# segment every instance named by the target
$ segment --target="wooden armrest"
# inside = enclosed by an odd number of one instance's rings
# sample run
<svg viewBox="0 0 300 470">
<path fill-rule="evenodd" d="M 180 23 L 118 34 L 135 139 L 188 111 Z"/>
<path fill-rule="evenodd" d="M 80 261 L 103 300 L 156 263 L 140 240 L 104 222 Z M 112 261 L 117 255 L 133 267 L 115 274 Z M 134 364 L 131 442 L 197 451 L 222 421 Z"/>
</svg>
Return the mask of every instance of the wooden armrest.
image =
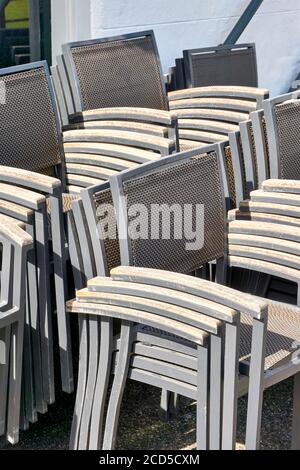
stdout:
<svg viewBox="0 0 300 470">
<path fill-rule="evenodd" d="M 236 311 L 218 303 L 216 303 L 200 297 L 170 289 L 150 285 L 125 282 L 113 280 L 109 278 L 99 277 L 88 281 L 88 290 L 92 292 L 99 292 L 108 294 L 119 294 L 140 297 L 146 297 L 147 299 L 156 300 L 170 304 L 174 304 L 180 307 L 187 308 L 211 317 L 231 323 L 235 321 L 236 315 Z"/>
<path fill-rule="evenodd" d="M 241 98 L 253 100 L 260 99 L 267 99 L 269 95 L 269 91 L 266 89 L 253 87 L 233 86 L 204 86 L 202 87 L 197 87 L 180 90 L 169 93 L 168 97 L 170 101 L 183 99 L 187 98 L 208 97 L 220 97 Z"/>
<path fill-rule="evenodd" d="M 100 179 L 101 180 L 107 180 L 112 176 L 118 173 L 117 171 L 97 166 L 82 164 L 66 163 L 66 173 L 69 174 L 69 173 L 74 175 L 77 174 L 82 176 L 86 176 Z"/>
<path fill-rule="evenodd" d="M 202 297 L 221 304 L 233 309 L 250 315 L 256 318 L 263 318 L 267 313 L 267 303 L 250 295 L 246 294 L 241 295 L 241 293 L 233 289 L 204 280 L 185 275 L 163 271 L 143 268 L 127 267 L 119 267 L 112 270 L 111 275 L 113 279 L 123 281 L 138 283 L 149 284 L 155 286 L 178 290 L 178 291 Z"/>
<path fill-rule="evenodd" d="M 13 203 L 19 204 L 34 210 L 40 210 L 41 206 L 46 203 L 46 197 L 38 193 L 22 188 L 12 185 L 5 184 L 0 182 L 0 198 Z"/>
<path fill-rule="evenodd" d="M 271 246 L 271 249 L 267 239 L 265 239 L 265 244 L 266 248 L 259 246 L 246 246 L 239 244 L 236 245 L 232 244 L 229 245 L 228 250 L 229 256 L 240 257 L 245 258 L 249 258 L 253 260 L 259 260 L 280 265 L 282 267 L 287 267 L 299 270 L 300 266 L 299 247 L 296 246 L 293 251 L 299 253 L 293 254 L 288 253 L 289 249 L 292 250 L 291 246 L 287 247 L 283 244 L 278 243 L 278 247 L 283 249 L 280 251 L 274 251 Z M 295 246 L 300 244 L 294 243 Z"/>
<path fill-rule="evenodd" d="M 4 200 L 0 200 L 0 213 L 14 219 L 21 221 L 25 223 L 32 223 L 33 219 L 34 212 L 30 209 L 26 207 Z"/>
<path fill-rule="evenodd" d="M 178 119 L 178 129 L 192 129 L 201 131 L 212 132 L 223 134 L 227 134 L 230 132 L 235 132 L 239 131 L 239 126 L 222 121 L 203 119 Z"/>
<path fill-rule="evenodd" d="M 86 188 L 90 186 L 95 186 L 93 185 L 101 183 L 105 182 L 105 179 L 95 178 L 90 177 L 79 174 L 75 174 L 67 173 L 66 178 L 67 184 L 70 186 L 79 186 L 83 188 Z"/>
<path fill-rule="evenodd" d="M 157 328 L 175 335 L 202 346 L 205 345 L 209 337 L 209 335 L 200 329 L 189 326 L 183 323 L 165 318 L 158 315 L 152 314 L 138 310 L 127 308 L 105 305 L 94 303 L 84 303 L 76 301 L 67 302 L 67 312 L 74 313 L 93 315 L 104 317 L 115 318 L 121 320 L 149 326 L 153 328 Z"/>
<path fill-rule="evenodd" d="M 98 166 L 109 169 L 117 171 L 121 171 L 132 168 L 136 167 L 136 163 L 124 159 L 111 157 L 102 155 L 98 155 L 75 153 L 65 153 L 65 159 L 67 164 L 83 164 L 87 165 Z"/>
<path fill-rule="evenodd" d="M 262 248 L 266 250 L 276 250 L 277 252 L 281 252 L 281 256 L 285 256 L 284 253 L 291 254 L 296 256 L 300 256 L 300 244 L 297 242 L 280 239 L 273 237 L 268 237 L 252 235 L 244 234 L 237 234 L 235 233 L 228 236 L 229 249 L 232 249 L 232 246 L 241 246 L 246 247 L 250 250 L 256 247 L 258 248 Z M 280 261 L 280 256 L 278 259 L 276 255 L 277 262 Z M 285 262 L 284 258 L 282 261 Z"/>
<path fill-rule="evenodd" d="M 221 142 L 228 140 L 228 136 L 219 134 L 212 132 L 205 132 L 200 130 L 188 129 L 179 129 L 178 135 L 179 134 L 180 139 L 190 140 L 210 143 Z"/>
<path fill-rule="evenodd" d="M 145 134 L 121 131 L 95 130 L 77 130 L 73 131 L 67 131 L 63 133 L 64 143 L 73 142 L 94 142 L 118 144 L 129 146 L 137 146 L 135 147 L 150 149 L 158 152 L 164 155 L 172 153 L 175 149 L 175 144 L 172 140 L 149 135 Z"/>
<path fill-rule="evenodd" d="M 0 213 L 0 227 L 6 224 L 14 224 L 18 226 L 23 229 L 25 228 L 25 223 L 19 220 L 5 214 Z"/>
<path fill-rule="evenodd" d="M 266 202 L 247 201 L 243 201 L 240 205 L 240 211 L 253 212 L 267 213 L 280 216 L 287 216 L 291 217 L 300 218 L 300 207 L 284 204 L 277 204 Z"/>
<path fill-rule="evenodd" d="M 33 240 L 31 236 L 19 226 L 17 224 L 8 222 L 0 226 L 0 237 L 12 243 L 21 247 L 26 247 L 31 248 L 33 245 Z"/>
<path fill-rule="evenodd" d="M 199 109 L 195 108 L 179 108 L 175 110 L 178 120 L 185 119 L 206 119 L 211 120 L 209 119 L 217 120 L 222 122 L 238 124 L 243 121 L 248 119 L 249 113 L 246 112 L 242 113 L 237 111 L 223 110 L 222 109 L 206 108 Z"/>
<path fill-rule="evenodd" d="M 190 99 L 184 99 L 180 100 L 170 101 L 170 108 L 174 111 L 181 108 L 209 108 L 226 109 L 249 113 L 252 111 L 256 110 L 256 103 L 252 101 L 241 100 L 226 98 L 194 98 Z"/>
<path fill-rule="evenodd" d="M 66 153 L 81 153 L 88 154 L 109 156 L 119 158 L 133 162 L 138 163 L 144 163 L 150 160 L 155 160 L 159 157 L 157 153 L 147 150 L 140 149 L 124 145 L 119 145 L 110 143 L 84 142 L 73 142 L 71 143 L 65 143 L 64 148 Z"/>
<path fill-rule="evenodd" d="M 77 301 L 87 303 L 97 303 L 106 305 L 117 306 L 125 308 L 132 308 L 164 317 L 173 320 L 181 322 L 193 327 L 202 329 L 215 335 L 219 333 L 221 323 L 217 320 L 209 317 L 198 312 L 172 304 L 147 298 L 140 296 L 134 296 L 126 293 L 124 296 L 121 292 L 113 293 L 94 291 L 83 289 L 77 293 Z"/>
<path fill-rule="evenodd" d="M 61 183 L 59 179 L 51 177 L 34 172 L 16 168 L 1 166 L 0 179 L 1 182 L 5 182 L 12 183 L 18 185 L 25 186 L 32 189 L 46 193 L 52 194 L 56 189 L 61 187 Z"/>
<path fill-rule="evenodd" d="M 90 110 L 75 114 L 70 117 L 71 122 L 90 121 L 116 119 L 121 119 L 133 121 L 137 121 L 161 124 L 168 126 L 172 126 L 176 124 L 177 116 L 168 111 L 149 108 L 127 107 L 117 107 L 115 108 L 105 108 Z"/>
<path fill-rule="evenodd" d="M 161 125 L 157 125 L 153 124 L 137 122 L 133 121 L 109 120 L 98 120 L 94 121 L 84 121 L 66 125 L 64 126 L 63 131 L 80 129 L 93 130 L 105 130 L 122 131 L 137 132 L 152 135 L 163 138 L 168 137 L 168 128 Z"/>
<path fill-rule="evenodd" d="M 287 267 L 269 262 L 244 257 L 236 256 L 228 256 L 228 265 L 231 267 L 237 267 L 266 274 L 288 280 L 292 282 L 299 283 L 300 280 L 299 271 L 300 270 Z"/>
<path fill-rule="evenodd" d="M 262 187 L 263 191 L 270 192 L 288 193 L 295 194 L 300 194 L 300 181 L 298 180 L 288 180 L 270 179 L 265 181 L 264 180 Z"/>
<path fill-rule="evenodd" d="M 244 234 L 254 235 L 267 237 L 276 238 L 298 242 L 300 242 L 300 233 L 298 228 L 290 226 L 271 223 L 269 224 L 262 224 L 257 222 L 251 221 L 234 221 L 229 223 L 229 233 Z"/>
</svg>

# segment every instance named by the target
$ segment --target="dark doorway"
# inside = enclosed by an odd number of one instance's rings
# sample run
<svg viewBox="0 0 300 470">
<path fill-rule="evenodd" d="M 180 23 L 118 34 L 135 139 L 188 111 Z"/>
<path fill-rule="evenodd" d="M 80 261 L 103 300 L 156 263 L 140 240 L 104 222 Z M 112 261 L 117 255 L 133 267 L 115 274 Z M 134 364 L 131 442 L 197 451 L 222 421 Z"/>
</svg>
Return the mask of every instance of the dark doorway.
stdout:
<svg viewBox="0 0 300 470">
<path fill-rule="evenodd" d="M 51 61 L 51 0 L 0 0 L 0 67 L 6 67 L 30 62 L 45 59 L 50 63 Z"/>
</svg>

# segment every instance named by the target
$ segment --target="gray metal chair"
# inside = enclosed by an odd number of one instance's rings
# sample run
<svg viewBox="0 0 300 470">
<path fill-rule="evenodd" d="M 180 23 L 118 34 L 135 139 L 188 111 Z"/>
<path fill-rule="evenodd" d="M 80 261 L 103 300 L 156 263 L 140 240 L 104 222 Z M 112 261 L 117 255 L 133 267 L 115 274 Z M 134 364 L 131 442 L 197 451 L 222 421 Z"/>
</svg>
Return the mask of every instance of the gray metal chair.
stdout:
<svg viewBox="0 0 300 470">
<path fill-rule="evenodd" d="M 70 248 L 72 264 L 77 273 L 85 273 L 85 281 L 97 275 L 107 276 L 112 268 L 120 264 L 120 251 L 118 239 L 114 240 L 105 239 L 97 234 L 97 226 L 100 231 L 105 231 L 105 223 L 101 228 L 101 204 L 113 204 L 112 196 L 110 190 L 109 183 L 91 188 L 82 191 L 83 204 L 81 201 L 74 201 L 73 206 L 73 227 L 76 227 L 76 233 L 73 237 L 81 242 L 74 244 L 74 250 Z M 86 363 L 84 376 L 85 378 L 80 381 L 81 385 L 78 394 L 76 417 L 74 416 L 72 437 L 71 442 L 72 447 L 76 447 L 80 428 L 81 443 L 79 443 L 79 447 L 85 447 L 88 434 L 89 416 L 87 409 L 91 407 L 94 390 L 95 370 L 92 366 L 90 371 L 87 374 L 89 367 Z M 90 339 L 89 346 L 84 339 L 82 342 L 83 348 L 94 348 L 93 352 L 89 349 L 89 353 L 81 351 L 81 358 L 94 357 L 97 353 L 97 339 L 93 343 Z M 188 273 L 194 269 L 184 266 L 184 259 L 181 260 L 182 268 Z M 82 255 L 76 253 L 76 246 L 82 245 Z M 220 159 L 221 154 L 218 144 L 212 148 L 218 153 Z M 90 326 L 85 325 L 83 329 L 83 334 L 85 335 Z M 82 393 L 91 398 L 85 400 L 85 405 L 84 405 Z M 136 169 L 124 173 L 134 174 Z M 198 155 L 200 150 L 192 152 L 192 154 Z M 93 329 L 95 334 L 97 335 L 94 321 Z M 79 285 L 82 279 L 79 274 Z M 224 219 L 224 212 L 220 218 Z M 112 220 L 115 215 L 111 213 Z M 81 421 L 81 416 L 83 416 L 83 424 Z M 143 166 L 141 166 L 141 172 L 143 172 Z M 83 404 L 86 410 L 82 409 Z M 196 174 L 192 178 L 197 178 Z M 82 210 L 84 205 L 85 211 Z M 86 428 L 85 432 L 81 431 Z M 201 266 L 197 263 L 197 267 Z"/>
<path fill-rule="evenodd" d="M 250 113 L 250 119 L 244 121 L 239 124 L 239 130 L 229 134 L 229 138 L 233 161 L 240 162 L 240 167 L 235 170 L 236 179 L 237 193 L 236 207 L 244 200 L 249 198 L 250 192 L 256 189 L 261 188 L 264 181 L 269 178 L 270 158 L 269 147 L 265 119 L 264 110 L 259 110 Z"/>
<path fill-rule="evenodd" d="M 1 247 L 1 278 L 0 301 L 0 343 L 1 347 L 0 376 L 1 409 L 0 414 L 1 422 L 0 435 L 6 432 L 7 440 L 12 444 L 17 444 L 19 436 L 19 425 L 21 401 L 21 388 L 25 313 L 26 285 L 26 264 L 29 251 L 33 245 L 32 238 L 21 227 L 10 221 L 5 221 L 1 215 L 0 243 Z"/>
<path fill-rule="evenodd" d="M 299 108 L 299 92 L 294 92 L 264 101 L 264 110 L 270 157 L 270 178 L 299 179 L 300 176 L 298 163 L 299 143 L 299 132 L 298 134 L 299 122 L 298 114 Z"/>
<path fill-rule="evenodd" d="M 0 155 L 1 164 L 19 168 L 10 170 L 6 168 L 1 174 L 1 181 L 9 182 L 44 193 L 48 197 L 49 205 L 48 212 L 52 222 L 52 244 L 54 265 L 59 339 L 61 357 L 63 390 L 71 392 L 73 388 L 72 360 L 69 328 L 65 314 L 65 299 L 67 295 L 66 269 L 67 251 L 65 246 L 66 238 L 64 234 L 62 214 L 67 212 L 71 207 L 71 202 L 82 187 L 86 187 L 106 180 L 116 169 L 130 168 L 133 164 L 155 159 L 175 149 L 173 142 L 165 138 L 155 136 L 150 139 L 147 135 L 124 132 L 117 132 L 105 130 L 97 132 L 93 130 L 82 135 L 82 131 L 69 131 L 64 134 L 66 157 L 64 152 L 62 135 L 47 65 L 43 62 L 1 70 L 0 75 L 6 86 L 7 105 L 1 107 L 0 114 L 5 127 L 2 134 L 3 140 Z M 45 226 L 39 224 L 38 237 L 45 237 Z M 14 132 L 17 118 L 21 131 Z M 35 176 L 31 171 L 46 174 L 45 176 Z M 58 176 L 62 183 L 57 180 L 52 176 Z M 47 275 L 45 284 L 49 286 Z"/>
<path fill-rule="evenodd" d="M 1 195 L 0 208 L 1 217 L 6 217 L 16 225 L 23 224 L 24 228 L 33 237 L 35 250 L 30 252 L 28 259 L 27 273 L 28 281 L 26 292 L 26 306 L 24 349 L 24 372 L 23 389 L 25 406 L 22 407 L 23 422 L 27 425 L 37 421 L 37 413 L 46 413 L 47 405 L 53 403 L 55 399 L 54 381 L 52 333 L 52 322 L 49 283 L 49 263 L 47 221 L 47 204 L 46 197 L 28 190 L 7 184 L 0 183 L 0 191 Z M 7 176 L 6 167 L 2 167 L 3 179 Z"/>
<path fill-rule="evenodd" d="M 213 47 L 187 50 L 183 51 L 183 62 L 186 81 L 186 88 L 206 86 L 239 86 L 258 87 L 257 65 L 255 44 L 247 43 L 249 44 L 224 45 Z"/>
<path fill-rule="evenodd" d="M 182 204 L 187 203 L 187 199 L 192 200 L 194 194 L 201 200 L 206 197 L 199 192 L 193 190 L 193 177 L 201 190 L 205 192 L 205 186 L 201 179 L 204 177 L 207 184 L 207 174 L 203 169 L 206 163 L 205 158 L 193 158 L 193 152 L 176 156 L 140 167 L 131 172 L 126 172 L 114 177 L 110 181 L 113 193 L 115 207 L 120 211 L 118 216 L 120 238 L 121 260 L 123 264 L 141 264 L 151 268 L 156 263 L 169 270 L 179 270 L 177 264 L 174 269 L 171 264 L 184 257 L 186 272 L 195 268 L 193 256 L 184 252 L 181 257 L 181 241 L 173 240 L 131 240 L 125 227 L 130 220 L 123 199 L 119 199 L 120 195 L 126 196 L 129 205 L 144 202 L 148 208 L 152 204 L 176 202 L 176 193 Z M 222 444 L 223 448 L 232 448 L 235 442 L 236 396 L 250 392 L 247 431 L 247 448 L 253 448 L 258 445 L 259 437 L 262 393 L 263 389 L 299 371 L 299 364 L 293 360 L 299 351 L 293 349 L 299 338 L 300 329 L 297 317 L 293 308 L 270 303 L 271 315 L 266 357 L 266 367 L 261 368 L 265 337 L 260 332 L 265 332 L 267 316 L 258 317 L 253 324 L 243 318 L 242 330 L 243 335 L 241 343 L 242 353 L 240 364 L 240 378 L 236 385 L 224 386 L 224 396 L 223 423 Z M 257 224 L 250 222 L 235 222 L 230 225 L 228 256 L 226 246 L 219 256 L 226 257 L 218 263 L 217 280 L 225 279 L 225 266 L 243 268 L 283 277 L 289 276 L 295 280 L 299 277 L 296 271 L 290 272 L 290 263 L 296 263 L 296 259 L 292 260 L 284 254 L 291 237 L 297 237 L 296 231 L 288 232 L 283 225 L 277 228 L 272 224 Z M 181 182 L 172 177 L 172 167 L 176 176 L 176 165 L 181 158 L 188 161 L 190 156 L 190 166 L 202 167 L 202 174 L 198 174 L 194 167 L 190 178 L 189 165 L 181 169 Z M 252 345 L 252 358 L 258 358 L 251 362 L 249 379 L 249 360 L 251 337 L 248 330 L 254 334 Z M 203 250 L 216 245 L 216 240 L 207 234 L 206 239 L 208 244 Z M 247 234 L 259 239 L 264 236 L 262 250 Z M 238 336 L 229 340 L 238 355 Z M 193 277 L 188 280 L 181 289 L 188 293 L 188 284 L 193 285 Z M 274 242 L 273 237 L 278 238 L 279 253 L 273 250 Z M 277 311 L 283 318 L 279 330 L 276 321 Z M 158 184 L 169 188 L 169 193 L 160 193 Z M 214 223 L 218 223 L 211 202 L 204 207 L 210 207 L 214 216 Z M 173 288 L 179 289 L 181 277 L 177 277 Z M 189 175 L 189 185 L 185 184 L 183 174 Z M 218 147 L 210 146 L 211 158 Z M 219 218 L 219 226 L 224 228 L 224 219 Z M 216 181 L 212 194 L 218 194 Z M 169 169 L 164 176 L 163 166 Z M 210 219 L 205 218 L 209 227 Z M 262 382 L 262 369 L 265 375 Z M 284 376 L 281 374 L 283 363 Z M 166 277 L 172 278 L 170 272 Z M 283 238 L 287 242 L 279 242 Z M 239 292 L 238 297 L 244 298 Z M 288 316 L 284 315 L 287 308 Z M 218 233 L 224 232 L 219 228 Z M 152 184 L 155 191 L 151 191 Z M 231 334 L 237 334 L 237 330 Z M 170 251 L 167 246 L 169 242 Z M 228 363 L 233 365 L 234 361 Z"/>
<path fill-rule="evenodd" d="M 60 106 L 63 123 L 72 125 L 80 122 L 87 126 L 99 128 L 107 127 L 115 129 L 117 125 L 121 130 L 130 130 L 157 135 L 169 135 L 171 139 L 176 138 L 176 118 L 169 113 L 163 75 L 153 31 L 139 32 L 116 37 L 73 43 L 63 45 L 63 56 L 57 58 L 57 66 L 52 69 L 53 81 Z M 101 53 L 101 61 L 97 60 Z"/>
<path fill-rule="evenodd" d="M 191 115 L 188 119 L 181 119 L 180 128 L 181 150 L 197 147 L 226 139 L 228 132 L 233 130 L 234 123 L 248 118 L 248 111 L 258 109 L 262 96 L 268 97 L 268 91 L 254 88 L 240 87 L 213 87 L 195 88 L 194 95 L 190 91 L 172 93 L 167 96 L 159 57 L 153 31 L 145 31 L 125 35 L 66 44 L 63 48 L 63 57 L 58 58 L 58 68 L 53 69 L 53 81 L 57 90 L 58 102 L 62 103 L 61 108 L 64 123 L 70 121 L 72 125 L 80 123 L 85 128 L 122 127 L 122 122 L 131 129 L 134 121 L 143 122 L 136 125 L 136 131 L 140 125 L 143 133 L 144 122 L 161 125 L 168 128 L 170 138 L 175 139 L 176 133 L 176 115 L 180 116 L 181 106 L 177 100 L 182 100 Z M 149 128 L 147 132 L 156 135 L 158 126 Z M 215 121 L 208 123 L 204 119 L 212 119 Z M 186 100 L 191 97 L 203 99 Z"/>
<path fill-rule="evenodd" d="M 264 89 L 233 86 L 212 86 L 210 87 L 202 87 L 176 91 L 168 94 L 169 100 L 170 108 L 178 117 L 178 130 L 180 142 L 180 147 L 183 151 L 187 146 L 194 147 L 198 144 L 228 140 L 228 133 L 233 133 L 239 130 L 238 124 L 249 119 L 249 114 L 261 108 L 264 99 L 268 98 L 268 91 Z"/>
</svg>

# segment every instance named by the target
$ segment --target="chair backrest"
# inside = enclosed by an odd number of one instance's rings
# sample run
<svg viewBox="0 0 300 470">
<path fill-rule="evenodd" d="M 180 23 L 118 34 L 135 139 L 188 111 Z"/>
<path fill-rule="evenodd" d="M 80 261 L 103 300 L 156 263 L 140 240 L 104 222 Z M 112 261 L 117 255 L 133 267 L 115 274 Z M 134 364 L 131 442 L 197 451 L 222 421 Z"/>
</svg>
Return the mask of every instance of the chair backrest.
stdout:
<svg viewBox="0 0 300 470">
<path fill-rule="evenodd" d="M 128 106 L 168 110 L 168 104 L 160 60 L 153 31 L 143 31 L 145 32 L 134 33 L 118 36 L 66 44 L 62 47 L 64 59 L 73 95 L 75 106 L 75 113 L 105 107 L 124 107 Z"/>
<path fill-rule="evenodd" d="M 5 91 L 5 104 L 0 106 L 1 135 L 0 165 L 9 166 L 38 172 L 54 176 L 58 168 L 61 178 L 64 174 L 64 153 L 60 125 L 47 63 L 42 61 L 33 64 L 18 66 L 0 70 L 0 80 L 4 83 Z"/>
<path fill-rule="evenodd" d="M 300 179 L 300 162 L 299 158 L 300 148 L 300 135 L 299 131 L 300 121 L 300 107 L 299 92 L 284 95 L 268 100 L 264 101 L 264 109 L 270 156 L 270 177 L 282 179 Z"/>
<path fill-rule="evenodd" d="M 223 256 L 225 239 L 225 197 L 228 193 L 225 176 L 227 169 L 223 159 L 224 153 L 222 147 L 228 148 L 228 143 L 223 143 L 175 155 L 172 161 L 166 156 L 162 161 L 162 165 L 145 164 L 133 170 L 121 172 L 120 179 L 114 178 L 109 182 L 81 190 L 82 201 L 73 201 L 73 213 L 72 228 L 76 245 L 73 251 L 70 247 L 72 266 L 76 273 L 81 272 L 86 280 L 96 276 L 109 276 L 110 271 L 124 262 L 124 257 L 128 260 L 127 251 L 136 254 L 129 259 L 131 265 L 144 266 L 145 264 L 159 268 L 166 266 L 170 270 L 189 273 L 206 262 Z M 197 250 L 187 250 L 185 245 L 192 242 L 184 238 L 178 241 L 172 234 L 172 224 L 170 240 L 163 240 L 160 232 L 155 240 L 124 240 L 124 234 L 120 234 L 115 210 L 119 192 L 115 187 L 112 195 L 111 182 L 114 187 L 120 181 L 119 189 L 123 187 L 122 173 L 124 177 L 124 187 L 134 189 L 126 194 L 133 204 L 136 198 L 138 204 L 142 203 L 147 208 L 152 204 L 173 206 L 177 204 L 180 213 L 185 204 L 190 205 L 194 217 L 197 204 L 204 208 L 204 247 Z M 161 225 L 153 228 L 162 229 Z M 120 245 L 123 246 L 122 257 Z M 195 217 L 192 222 L 195 226 Z M 145 189 L 141 183 L 145 183 Z M 176 259 L 173 254 L 177 253 Z"/>
<path fill-rule="evenodd" d="M 183 51 L 185 75 L 186 75 L 186 87 L 196 87 L 214 85 L 234 85 L 258 87 L 257 66 L 255 44 L 238 44 L 236 45 L 227 45 L 215 47 L 187 50 Z"/>
<path fill-rule="evenodd" d="M 140 166 L 133 170 L 120 173 L 110 179 L 114 205 L 117 216 L 122 264 L 163 269 L 176 272 L 189 273 L 210 261 L 223 258 L 225 250 L 225 226 L 226 212 L 222 171 L 221 156 L 218 145 L 214 144 L 205 148 L 197 149 L 182 153 Z"/>
</svg>

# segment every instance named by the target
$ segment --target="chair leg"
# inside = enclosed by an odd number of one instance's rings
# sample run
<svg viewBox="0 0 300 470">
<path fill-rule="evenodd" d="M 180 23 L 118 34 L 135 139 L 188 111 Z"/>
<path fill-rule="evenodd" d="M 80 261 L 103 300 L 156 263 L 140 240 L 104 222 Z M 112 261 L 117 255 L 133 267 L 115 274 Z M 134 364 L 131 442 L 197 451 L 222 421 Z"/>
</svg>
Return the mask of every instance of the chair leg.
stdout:
<svg viewBox="0 0 300 470">
<path fill-rule="evenodd" d="M 123 321 L 121 331 L 121 337 L 119 355 L 119 359 L 116 368 L 111 393 L 110 395 L 103 442 L 103 450 L 113 450 L 115 446 L 116 441 L 118 421 L 122 399 L 124 391 L 129 368 L 130 362 L 131 336 L 131 323 Z"/>
<path fill-rule="evenodd" d="M 27 286 L 29 298 L 28 307 L 30 310 L 30 328 L 32 343 L 33 381 L 34 379 L 35 399 L 35 407 L 36 411 L 43 414 L 47 412 L 47 403 L 44 395 L 43 382 L 43 375 L 41 343 L 41 333 L 40 328 L 41 312 L 39 309 L 39 288 L 38 284 L 40 276 L 39 264 L 43 264 L 42 260 L 37 261 L 37 257 L 35 251 L 33 250 L 28 254 L 27 271 L 27 275 L 28 279 Z M 36 237 L 33 226 L 29 226 L 26 231 L 35 239 Z M 36 242 L 36 247 L 37 251 L 41 250 L 38 239 Z M 44 302 L 44 298 L 42 296 L 42 302 Z"/>
<path fill-rule="evenodd" d="M 49 404 L 53 404 L 55 401 L 54 376 L 53 344 L 52 321 L 51 296 L 50 289 L 49 250 L 46 207 L 44 210 L 35 214 L 36 233 L 38 284 L 40 319 L 40 343 L 42 359 L 42 373 L 44 400 Z"/>
<path fill-rule="evenodd" d="M 24 326 L 24 321 L 22 319 L 12 325 L 11 354 L 11 361 L 9 387 L 9 401 L 7 423 L 7 440 L 13 445 L 17 443 L 19 439 L 20 408 L 21 402 L 21 386 L 22 370 L 23 348 Z"/>
<path fill-rule="evenodd" d="M 78 450 L 78 443 L 82 413 L 84 402 L 85 393 L 88 367 L 88 331 L 87 318 L 80 316 L 79 319 L 79 342 L 80 340 L 79 353 L 78 380 L 77 387 L 75 406 L 72 423 L 71 431 L 70 442 L 69 446 L 70 450 Z"/>
<path fill-rule="evenodd" d="M 222 442 L 222 450 L 234 450 L 236 443 L 237 408 L 238 398 L 237 394 L 238 382 L 238 378 L 239 342 L 239 325 L 234 325 L 226 324 L 225 331 L 225 347 L 224 368 L 223 395 Z"/>
<path fill-rule="evenodd" d="M 24 371 L 23 376 L 24 378 L 22 386 L 24 387 L 24 412 L 25 410 L 24 422 L 33 423 L 37 422 L 37 413 L 35 407 L 35 395 L 33 373 L 33 363 L 31 341 L 31 334 L 29 296 L 29 289 L 26 289 L 26 307 L 24 331 L 24 356 L 23 367 Z"/>
<path fill-rule="evenodd" d="M 265 342 L 267 325 L 265 321 L 255 320 L 253 322 L 252 335 L 253 340 L 252 343 L 249 384 L 247 417 L 246 438 L 246 450 L 258 450 L 260 445 L 260 439 L 261 423 L 263 399 L 263 393 L 264 391 L 263 384 L 265 353 Z"/>
<path fill-rule="evenodd" d="M 101 332 L 100 347 L 98 371 L 91 420 L 89 450 L 97 450 L 101 449 L 103 424 L 105 405 L 107 395 L 109 380 L 111 372 L 112 351 L 113 333 L 113 324 L 111 319 L 103 319 L 101 321 Z"/>
<path fill-rule="evenodd" d="M 198 367 L 197 374 L 198 378 L 197 383 L 197 450 L 207 450 L 208 444 L 208 418 L 207 414 L 208 404 L 208 351 L 206 348 L 198 346 Z"/>
<path fill-rule="evenodd" d="M 89 359 L 87 381 L 80 427 L 79 440 L 79 450 L 88 450 L 90 423 L 97 376 L 98 366 L 99 342 L 99 330 L 100 326 L 98 317 L 91 317 L 88 319 L 89 341 Z"/>
<path fill-rule="evenodd" d="M 300 450 L 300 372 L 299 372 L 295 375 L 294 380 L 294 386 L 293 409 L 293 418 L 292 439 L 292 450 Z"/>
<path fill-rule="evenodd" d="M 210 359 L 210 387 L 209 385 L 210 392 L 209 401 L 210 399 L 209 408 L 209 450 L 220 450 L 221 436 L 221 385 L 222 363 L 222 337 L 211 336 Z"/>
<path fill-rule="evenodd" d="M 54 273 L 58 328 L 60 355 L 62 390 L 67 393 L 72 393 L 74 389 L 73 367 L 72 358 L 71 338 L 70 325 L 70 320 L 67 314 L 65 304 L 67 296 L 66 255 L 64 236 L 64 226 L 61 193 L 50 197 L 51 211 L 51 220 L 52 246 L 54 262 Z"/>
<path fill-rule="evenodd" d="M 0 436 L 5 435 L 6 425 L 7 395 L 8 389 L 8 377 L 9 365 L 10 347 L 10 343 L 11 327 L 9 326 L 0 330 L 0 398 L 1 396 L 0 405 Z"/>
</svg>

